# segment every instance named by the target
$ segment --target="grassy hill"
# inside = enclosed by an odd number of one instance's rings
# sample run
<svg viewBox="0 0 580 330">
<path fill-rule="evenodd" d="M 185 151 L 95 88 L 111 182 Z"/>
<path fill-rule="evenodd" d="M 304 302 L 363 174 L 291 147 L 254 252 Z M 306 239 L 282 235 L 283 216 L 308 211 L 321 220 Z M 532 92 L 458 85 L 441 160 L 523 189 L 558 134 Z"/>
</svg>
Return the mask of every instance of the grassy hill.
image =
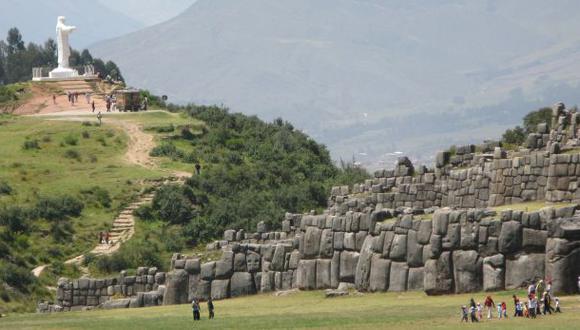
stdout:
<svg viewBox="0 0 580 330">
<path fill-rule="evenodd" d="M 472 326 L 460 323 L 460 305 L 466 305 L 471 297 L 481 302 L 488 293 L 481 293 L 444 296 L 426 296 L 423 292 L 386 293 L 368 294 L 334 298 L 325 298 L 321 291 L 310 291 L 277 297 L 267 294 L 225 300 L 215 302 L 216 310 L 216 319 L 208 321 L 206 305 L 202 305 L 202 319 L 199 323 L 193 324 L 194 328 L 215 329 L 300 329 L 311 328 L 334 329 L 460 329 Z M 57 329 L 142 329 L 147 328 L 184 329 L 192 326 L 191 306 L 186 305 L 145 308 L 83 312 L 73 312 L 48 315 L 22 315 L 0 319 L 0 328 L 19 329 L 44 328 Z M 571 329 L 574 323 L 580 321 L 580 301 L 577 296 L 562 297 L 561 301 L 563 313 L 549 316 L 540 316 L 535 320 L 523 318 L 513 318 L 513 303 L 510 295 L 514 293 L 521 297 L 525 292 L 502 292 L 493 294 L 494 301 L 505 301 L 508 306 L 509 319 L 484 321 L 477 324 L 477 329 Z"/>
</svg>

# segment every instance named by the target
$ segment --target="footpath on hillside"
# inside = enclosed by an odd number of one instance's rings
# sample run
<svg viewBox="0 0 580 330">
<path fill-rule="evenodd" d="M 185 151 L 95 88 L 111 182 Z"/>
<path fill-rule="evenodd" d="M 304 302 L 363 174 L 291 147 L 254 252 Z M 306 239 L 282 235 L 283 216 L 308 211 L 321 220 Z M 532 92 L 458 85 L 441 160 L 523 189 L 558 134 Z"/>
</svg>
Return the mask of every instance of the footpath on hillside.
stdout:
<svg viewBox="0 0 580 330">
<path fill-rule="evenodd" d="M 119 112 L 108 112 L 103 114 L 102 125 L 111 125 L 122 128 L 127 134 L 129 138 L 129 142 L 124 157 L 128 163 L 147 168 L 159 170 L 157 165 L 150 155 L 150 151 L 155 147 L 154 136 L 151 134 L 146 133 L 140 125 L 130 121 L 118 118 Z M 117 251 L 125 241 L 129 240 L 133 235 L 135 231 L 134 226 L 135 222 L 133 211 L 141 205 L 151 202 L 154 193 L 149 193 L 141 196 L 135 201 L 121 211 L 118 216 L 114 219 L 110 233 L 110 242 L 98 244 L 89 252 L 96 255 L 106 255 L 111 254 Z M 92 113 L 89 105 L 80 103 L 75 107 L 68 105 L 72 109 L 68 110 L 64 109 L 60 106 L 54 106 L 54 112 L 44 111 L 28 115 L 38 117 L 47 117 L 47 120 L 86 121 L 96 121 L 96 114 Z M 163 184 L 172 181 L 183 183 L 192 174 L 183 171 L 167 170 L 167 180 L 159 184 Z M 65 264 L 74 264 L 81 266 L 84 259 L 84 253 L 65 261 Z M 31 270 L 34 276 L 39 277 L 48 265 L 41 265 Z M 89 270 L 81 268 L 81 271 L 86 274 Z M 65 95 L 64 102 L 67 102 Z"/>
</svg>

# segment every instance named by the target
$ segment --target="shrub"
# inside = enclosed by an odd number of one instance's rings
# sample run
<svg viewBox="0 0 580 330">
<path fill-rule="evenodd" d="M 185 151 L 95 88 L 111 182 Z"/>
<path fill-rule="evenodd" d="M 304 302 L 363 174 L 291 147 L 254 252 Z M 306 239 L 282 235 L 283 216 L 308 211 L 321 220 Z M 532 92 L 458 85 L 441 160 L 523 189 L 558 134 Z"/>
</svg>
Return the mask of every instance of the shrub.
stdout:
<svg viewBox="0 0 580 330">
<path fill-rule="evenodd" d="M 155 157 L 163 157 L 161 156 L 169 157 L 175 160 L 179 159 L 184 157 L 183 153 L 180 149 L 179 151 L 176 146 L 170 143 L 162 143 L 162 144 L 153 148 L 150 153 L 150 156 Z"/>
<path fill-rule="evenodd" d="M 87 199 L 102 207 L 107 208 L 111 207 L 112 200 L 108 191 L 101 187 L 97 186 L 94 186 L 88 189 L 81 190 L 81 194 L 85 195 L 85 200 Z"/>
<path fill-rule="evenodd" d="M 56 221 L 51 224 L 51 233 L 53 238 L 56 242 L 60 242 L 62 243 L 70 241 L 72 237 L 74 231 L 71 222 L 65 219 L 65 220 Z"/>
<path fill-rule="evenodd" d="M 526 138 L 526 134 L 523 128 L 519 126 L 514 127 L 516 128 L 506 130 L 502 137 L 502 142 L 508 144 L 516 145 L 520 145 L 524 142 Z"/>
<path fill-rule="evenodd" d="M 4 181 L 0 181 L 0 195 L 10 195 L 13 191 L 12 187 L 6 182 Z"/>
<path fill-rule="evenodd" d="M 15 265 L 11 263 L 0 261 L 0 280 L 6 283 L 12 287 L 16 288 L 25 293 L 29 293 L 29 286 L 35 282 L 35 278 L 28 269 Z"/>
<path fill-rule="evenodd" d="M 115 136 L 115 132 L 114 131 L 109 129 L 109 130 L 106 131 L 106 136 L 110 138 Z"/>
<path fill-rule="evenodd" d="M 75 197 L 67 195 L 57 197 L 40 197 L 37 202 L 35 207 L 35 211 L 38 216 L 47 220 L 54 221 L 68 218 L 69 217 L 79 217 L 84 207 L 83 203 Z"/>
<path fill-rule="evenodd" d="M 10 233 L 19 233 L 27 231 L 29 227 L 29 221 L 31 217 L 31 211 L 20 206 L 10 206 L 6 208 L 0 209 L 0 225 L 6 226 Z"/>
<path fill-rule="evenodd" d="M 76 150 L 72 149 L 69 149 L 65 151 L 64 156 L 65 158 L 72 159 L 79 161 L 81 161 L 81 157 L 80 153 Z"/>
<path fill-rule="evenodd" d="M 34 139 L 35 140 L 26 140 L 23 145 L 23 149 L 26 150 L 40 149 L 39 143 L 38 140 Z"/>
<path fill-rule="evenodd" d="M 87 131 L 83 131 L 82 133 L 82 137 L 86 139 L 90 138 L 90 133 Z"/>
<path fill-rule="evenodd" d="M 181 137 L 184 139 L 189 140 L 193 140 L 195 136 L 194 135 L 191 131 L 189 126 L 185 126 L 181 128 Z"/>
<path fill-rule="evenodd" d="M 104 137 L 101 136 L 97 138 L 97 142 L 98 142 L 104 147 L 108 146 L 107 145 L 107 143 Z"/>
<path fill-rule="evenodd" d="M 154 126 L 149 127 L 145 130 L 153 131 L 159 133 L 170 133 L 175 131 L 175 126 L 172 124 L 168 124 L 170 125 Z"/>
<path fill-rule="evenodd" d="M 154 219 L 154 212 L 151 205 L 146 204 L 140 206 L 136 209 L 133 211 L 133 215 L 140 219 L 144 221 L 150 221 Z"/>
<path fill-rule="evenodd" d="M 78 138 L 75 136 L 71 135 L 67 135 L 64 139 L 63 142 L 68 145 L 72 146 L 76 146 L 78 143 Z"/>
<path fill-rule="evenodd" d="M 186 224 L 193 216 L 193 211 L 192 194 L 191 190 L 186 187 L 177 185 L 166 185 L 157 190 L 153 199 L 152 206 L 161 220 L 175 224 Z"/>
<path fill-rule="evenodd" d="M 97 257 L 95 261 L 92 262 L 99 271 L 107 273 L 119 272 L 119 271 L 132 268 L 136 268 L 140 266 L 157 267 L 162 270 L 164 264 L 160 257 L 160 251 L 157 245 L 144 240 L 133 239 L 122 245 L 117 253 L 110 255 Z"/>
<path fill-rule="evenodd" d="M 83 121 L 82 124 L 82 126 L 93 126 L 93 123 L 89 121 Z"/>
<path fill-rule="evenodd" d="M 43 135 L 42 142 L 47 143 L 52 141 L 52 138 L 50 136 L 46 135 L 44 137 Z"/>
</svg>

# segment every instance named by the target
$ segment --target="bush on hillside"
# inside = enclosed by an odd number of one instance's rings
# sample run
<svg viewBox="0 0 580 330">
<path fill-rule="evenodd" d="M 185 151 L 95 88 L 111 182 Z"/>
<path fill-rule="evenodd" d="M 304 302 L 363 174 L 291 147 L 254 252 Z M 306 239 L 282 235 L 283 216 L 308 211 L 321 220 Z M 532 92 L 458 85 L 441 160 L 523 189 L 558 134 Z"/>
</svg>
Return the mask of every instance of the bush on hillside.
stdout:
<svg viewBox="0 0 580 330">
<path fill-rule="evenodd" d="M 194 200 L 192 192 L 190 188 L 186 186 L 174 185 L 166 185 L 157 190 L 152 202 L 152 206 L 159 218 L 164 221 L 174 224 L 185 224 L 190 221 L 194 214 L 194 209 L 193 204 Z"/>
<path fill-rule="evenodd" d="M 134 269 L 141 266 L 152 267 L 157 267 L 160 269 L 164 269 L 164 263 L 160 257 L 160 250 L 157 244 L 152 244 L 146 240 L 132 239 L 121 246 L 117 253 L 111 255 L 95 257 L 92 263 L 101 273 L 114 273 L 128 269 Z"/>
<path fill-rule="evenodd" d="M 85 201 L 98 206 L 105 208 L 111 208 L 112 200 L 108 191 L 101 187 L 97 186 L 93 186 L 93 187 L 86 189 L 81 190 L 81 194 L 83 195 Z"/>
<path fill-rule="evenodd" d="M 552 109 L 548 107 L 545 107 L 529 113 L 523 118 L 523 122 L 524 128 L 526 133 L 536 132 L 537 125 L 541 123 L 546 123 L 549 130 L 551 126 L 552 116 Z"/>
<path fill-rule="evenodd" d="M 513 145 L 522 145 L 526 138 L 526 134 L 523 128 L 519 126 L 514 127 L 516 128 L 511 129 L 507 129 L 503 135 L 502 136 L 502 142 Z"/>
<path fill-rule="evenodd" d="M 31 215 L 31 211 L 20 206 L 10 206 L 8 207 L 0 209 L 0 225 L 5 226 L 10 234 L 15 233 L 20 233 L 28 231 Z"/>
<path fill-rule="evenodd" d="M 32 140 L 26 140 L 23 144 L 23 149 L 26 150 L 35 150 L 40 149 L 40 146 L 38 140 L 34 139 Z"/>
<path fill-rule="evenodd" d="M 34 283 L 36 279 L 34 277 L 29 270 L 23 267 L 20 267 L 14 264 L 6 262 L 0 260 L 0 282 L 4 282 L 10 286 L 19 290 L 24 293 L 29 293 L 30 291 L 29 286 Z"/>
<path fill-rule="evenodd" d="M 71 217 L 79 217 L 84 207 L 83 203 L 75 197 L 67 195 L 57 197 L 40 197 L 36 204 L 35 211 L 39 218 L 40 217 L 50 221 L 55 221 Z"/>
<path fill-rule="evenodd" d="M 0 181 L 0 195 L 8 195 L 12 194 L 13 190 L 11 186 L 6 182 L 4 181 Z"/>
<path fill-rule="evenodd" d="M 65 158 L 72 159 L 77 161 L 81 161 L 81 157 L 80 153 L 76 150 L 72 149 L 69 149 L 65 151 L 64 156 Z"/>
<path fill-rule="evenodd" d="M 146 204 L 140 206 L 136 209 L 133 211 L 133 215 L 140 219 L 144 221 L 150 221 L 154 219 L 155 217 L 153 209 L 151 205 Z"/>
<path fill-rule="evenodd" d="M 78 138 L 75 136 L 71 135 L 67 135 L 64 139 L 63 142 L 68 145 L 72 146 L 76 146 L 78 143 Z"/>
</svg>

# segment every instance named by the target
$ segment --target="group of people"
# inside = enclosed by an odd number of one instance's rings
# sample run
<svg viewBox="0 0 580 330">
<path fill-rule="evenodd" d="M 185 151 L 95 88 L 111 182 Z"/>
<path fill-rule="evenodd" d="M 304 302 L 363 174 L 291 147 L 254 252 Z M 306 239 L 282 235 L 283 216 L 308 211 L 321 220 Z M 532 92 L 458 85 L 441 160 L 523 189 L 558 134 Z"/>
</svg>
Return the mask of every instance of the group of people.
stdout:
<svg viewBox="0 0 580 330">
<path fill-rule="evenodd" d="M 109 232 L 99 232 L 99 244 L 106 244 L 110 245 L 112 243 L 111 239 L 110 234 Z"/>
<path fill-rule="evenodd" d="M 529 285 L 527 293 L 527 301 L 520 300 L 516 295 L 512 296 L 514 303 L 514 317 L 524 317 L 533 319 L 537 316 L 555 313 L 561 313 L 559 298 L 552 296 L 551 281 L 547 281 L 547 286 L 542 279 L 537 282 Z M 461 306 L 461 322 L 478 322 L 483 320 L 484 308 L 487 312 L 487 319 L 492 319 L 497 310 L 497 319 L 508 318 L 507 305 L 505 301 L 499 302 L 496 304 L 490 295 L 485 298 L 483 306 L 478 302 L 477 304 L 472 297 L 467 307 L 466 305 Z"/>
<path fill-rule="evenodd" d="M 115 95 L 106 95 L 105 101 L 106 103 L 106 112 L 116 111 L 116 104 L 117 100 Z"/>
<path fill-rule="evenodd" d="M 200 319 L 200 310 L 201 312 L 200 304 L 198 299 L 194 298 L 192 301 L 193 320 L 195 321 L 199 321 Z M 211 297 L 207 299 L 207 304 L 209 315 L 209 319 L 213 319 L 214 317 L 214 306 Z"/>
</svg>

